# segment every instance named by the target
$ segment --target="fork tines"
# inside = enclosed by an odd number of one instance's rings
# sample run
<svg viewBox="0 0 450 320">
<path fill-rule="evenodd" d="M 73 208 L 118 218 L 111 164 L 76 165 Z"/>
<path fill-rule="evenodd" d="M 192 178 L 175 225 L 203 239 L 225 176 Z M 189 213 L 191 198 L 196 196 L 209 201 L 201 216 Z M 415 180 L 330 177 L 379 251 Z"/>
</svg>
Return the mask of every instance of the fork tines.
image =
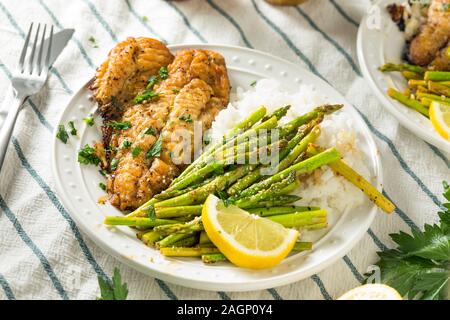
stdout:
<svg viewBox="0 0 450 320">
<path fill-rule="evenodd" d="M 35 72 L 39 77 L 44 70 L 44 73 L 48 71 L 53 37 L 53 25 L 50 26 L 49 32 L 47 32 L 47 24 L 42 24 L 43 28 L 41 32 L 41 24 L 39 23 L 35 32 L 34 38 L 34 42 L 30 43 L 30 39 L 34 31 L 33 28 L 34 23 L 31 23 L 28 33 L 26 37 L 24 46 L 21 53 L 18 67 L 21 74 L 25 72 L 31 75 Z M 48 34 L 48 38 L 47 45 L 44 52 L 46 34 Z M 31 47 L 31 52 L 27 59 L 27 52 L 30 45 Z M 36 56 L 36 49 L 38 47 L 38 53 Z M 37 43 L 40 38 L 40 44 Z"/>
</svg>

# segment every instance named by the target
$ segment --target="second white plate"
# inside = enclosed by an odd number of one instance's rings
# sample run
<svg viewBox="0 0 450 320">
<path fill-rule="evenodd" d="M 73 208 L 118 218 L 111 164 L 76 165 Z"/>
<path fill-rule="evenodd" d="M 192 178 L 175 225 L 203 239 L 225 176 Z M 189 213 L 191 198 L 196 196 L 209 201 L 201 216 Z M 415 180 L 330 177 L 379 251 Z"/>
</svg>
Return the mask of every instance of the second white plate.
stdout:
<svg viewBox="0 0 450 320">
<path fill-rule="evenodd" d="M 402 55 L 405 44 L 405 39 L 403 34 L 391 19 L 386 9 L 387 5 L 392 3 L 401 4 L 405 0 L 382 0 L 375 3 L 361 22 L 358 32 L 357 43 L 357 51 L 359 63 L 361 67 L 363 75 L 368 82 L 376 96 L 387 110 L 404 126 L 417 136 L 443 150 L 450 153 L 450 142 L 441 137 L 434 129 L 429 119 L 423 116 L 418 112 L 409 108 L 390 98 L 387 94 L 388 88 L 392 87 L 402 92 L 407 87 L 407 83 L 401 75 L 397 72 L 383 73 L 377 69 L 387 62 L 402 63 Z"/>
</svg>

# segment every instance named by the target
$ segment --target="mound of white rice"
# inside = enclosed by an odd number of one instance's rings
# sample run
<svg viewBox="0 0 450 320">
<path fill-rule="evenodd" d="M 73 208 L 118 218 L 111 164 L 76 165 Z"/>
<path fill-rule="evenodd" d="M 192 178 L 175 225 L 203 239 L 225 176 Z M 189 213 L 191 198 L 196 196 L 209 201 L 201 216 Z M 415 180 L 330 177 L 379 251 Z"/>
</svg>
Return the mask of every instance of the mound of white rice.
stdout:
<svg viewBox="0 0 450 320">
<path fill-rule="evenodd" d="M 257 82 L 256 86 L 247 91 L 238 88 L 228 107 L 219 113 L 212 125 L 212 138 L 216 139 L 221 137 L 238 122 L 247 116 L 259 106 L 263 105 L 267 108 L 269 113 L 282 106 L 289 104 L 291 107 L 286 116 L 279 120 L 281 124 L 288 122 L 322 104 L 327 103 L 333 103 L 333 101 L 328 101 L 311 86 L 300 85 L 295 93 L 287 93 L 277 81 L 270 79 L 264 79 Z M 328 210 L 328 220 L 331 227 L 341 215 L 361 205 L 365 199 L 365 195 L 357 188 L 343 178 L 335 175 L 329 167 L 325 166 L 321 169 L 315 171 L 302 185 L 295 193 L 303 198 L 296 204 L 301 205 L 317 206 Z M 353 124 L 353 120 L 348 113 L 339 111 L 331 115 L 326 116 L 321 125 L 321 134 L 316 143 L 323 147 L 336 147 L 343 157 L 344 161 L 367 179 L 369 178 L 369 171 L 364 163 L 364 157 L 357 147 L 359 143 Z"/>
</svg>

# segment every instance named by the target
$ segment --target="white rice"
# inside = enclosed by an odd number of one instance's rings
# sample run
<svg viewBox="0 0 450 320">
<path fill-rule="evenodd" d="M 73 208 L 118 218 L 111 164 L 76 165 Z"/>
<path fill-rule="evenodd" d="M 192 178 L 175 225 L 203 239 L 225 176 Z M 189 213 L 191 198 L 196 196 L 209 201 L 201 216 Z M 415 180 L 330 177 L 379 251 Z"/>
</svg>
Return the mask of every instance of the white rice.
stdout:
<svg viewBox="0 0 450 320">
<path fill-rule="evenodd" d="M 300 85 L 295 93 L 287 93 L 276 80 L 264 79 L 257 82 L 256 86 L 246 91 L 241 88 L 237 88 L 237 92 L 233 95 L 229 106 L 219 113 L 212 125 L 212 138 L 216 139 L 221 137 L 238 122 L 247 116 L 259 106 L 263 105 L 267 108 L 269 113 L 282 106 L 289 104 L 291 107 L 286 116 L 279 120 L 281 124 L 288 122 L 301 115 L 326 102 L 333 103 L 333 101 L 328 101 L 311 86 Z M 315 171 L 302 185 L 295 193 L 303 198 L 296 204 L 301 205 L 317 206 L 328 210 L 328 219 L 330 227 L 338 220 L 341 215 L 361 205 L 365 200 L 364 194 L 357 188 L 343 178 L 334 174 L 329 167 L 325 167 Z M 369 171 L 364 163 L 364 157 L 358 148 L 359 143 L 351 116 L 347 113 L 339 111 L 331 115 L 326 116 L 321 125 L 321 134 L 316 143 L 323 147 L 336 147 L 343 157 L 344 161 L 366 178 L 369 178 Z"/>
</svg>

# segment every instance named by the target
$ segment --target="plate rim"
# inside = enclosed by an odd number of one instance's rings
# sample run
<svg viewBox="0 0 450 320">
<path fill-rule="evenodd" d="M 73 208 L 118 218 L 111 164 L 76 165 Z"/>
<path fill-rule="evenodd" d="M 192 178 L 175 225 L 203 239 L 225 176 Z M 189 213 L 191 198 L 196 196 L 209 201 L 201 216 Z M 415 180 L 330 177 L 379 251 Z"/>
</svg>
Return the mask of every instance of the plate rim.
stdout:
<svg viewBox="0 0 450 320">
<path fill-rule="evenodd" d="M 447 141 L 443 138 L 436 136 L 425 130 L 417 130 L 417 123 L 404 114 L 399 111 L 395 106 L 396 105 L 406 108 L 405 106 L 387 96 L 387 95 L 377 84 L 371 75 L 367 61 L 363 51 L 364 41 L 364 34 L 373 32 L 366 27 L 366 22 L 370 13 L 366 13 L 360 23 L 357 34 L 357 54 L 358 60 L 364 79 L 368 82 L 372 92 L 384 108 L 388 110 L 400 124 L 406 128 L 413 134 L 426 142 L 431 144 L 445 152 L 450 153 L 450 141 Z M 394 2 L 396 0 L 380 0 L 371 5 L 381 5 L 389 1 Z M 376 32 L 382 32 L 381 30 Z"/>
<path fill-rule="evenodd" d="M 59 198 L 80 229 L 98 246 L 107 253 L 132 268 L 142 273 L 174 284 L 196 289 L 215 291 L 241 292 L 266 289 L 285 285 L 302 280 L 325 269 L 346 255 L 361 239 L 366 233 L 376 216 L 380 211 L 374 204 L 366 214 L 368 218 L 364 228 L 360 228 L 353 240 L 345 244 L 327 260 L 312 267 L 308 270 L 286 274 L 281 274 L 264 278 L 243 281 L 223 283 L 212 283 L 206 280 L 194 280 L 163 272 L 153 268 L 149 265 L 144 267 L 134 260 L 124 256 L 116 250 L 89 228 L 85 226 L 80 216 L 72 213 L 73 209 L 71 202 L 65 199 L 64 189 L 56 168 L 56 147 L 58 142 L 56 138 L 57 126 L 55 126 L 53 137 L 51 163 L 57 193 Z M 301 69 L 323 85 L 329 87 L 336 94 L 352 109 L 352 113 L 360 124 L 370 139 L 366 142 L 371 150 L 376 151 L 371 154 L 374 164 L 373 170 L 376 177 L 376 189 L 382 188 L 383 182 L 383 174 L 382 165 L 378 149 L 373 136 L 364 120 L 353 105 L 337 90 L 332 86 L 300 65 L 263 51 L 232 45 L 213 43 L 188 43 L 184 44 L 167 45 L 170 50 L 179 50 L 185 48 L 215 48 L 219 53 L 221 48 L 248 52 L 253 54 L 260 55 L 272 60 Z M 89 82 L 89 80 L 75 91 L 59 114 L 57 124 L 61 123 L 67 110 L 78 95 L 82 94 L 83 90 Z"/>
</svg>

